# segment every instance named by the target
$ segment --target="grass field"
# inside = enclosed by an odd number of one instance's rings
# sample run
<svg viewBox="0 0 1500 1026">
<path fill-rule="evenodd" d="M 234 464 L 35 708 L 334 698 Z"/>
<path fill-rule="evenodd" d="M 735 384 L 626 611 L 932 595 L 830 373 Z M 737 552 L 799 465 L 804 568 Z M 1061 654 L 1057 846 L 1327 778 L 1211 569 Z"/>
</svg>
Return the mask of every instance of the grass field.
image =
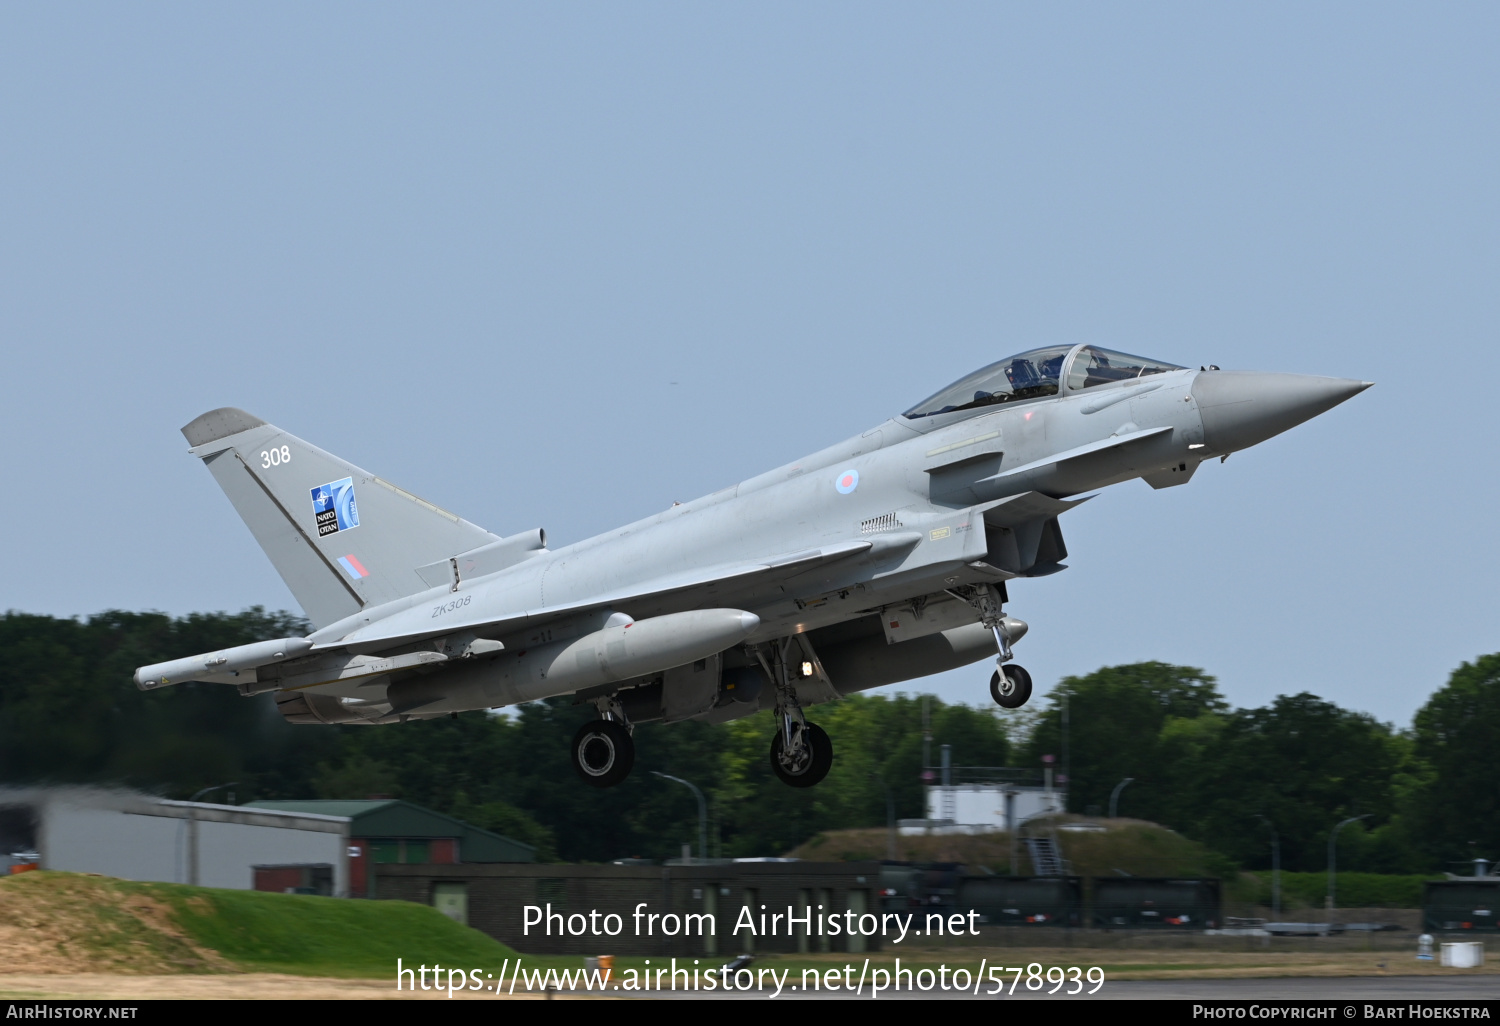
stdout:
<svg viewBox="0 0 1500 1026">
<path fill-rule="evenodd" d="M 270 972 L 323 977 L 382 977 L 391 974 L 397 958 L 483 968 L 498 966 L 516 953 L 485 935 L 453 922 L 434 909 L 405 902 L 363 901 L 125 881 L 89 875 L 42 871 L 0 878 L 0 958 L 15 971 L 54 973 L 104 972 L 122 974 Z"/>
</svg>

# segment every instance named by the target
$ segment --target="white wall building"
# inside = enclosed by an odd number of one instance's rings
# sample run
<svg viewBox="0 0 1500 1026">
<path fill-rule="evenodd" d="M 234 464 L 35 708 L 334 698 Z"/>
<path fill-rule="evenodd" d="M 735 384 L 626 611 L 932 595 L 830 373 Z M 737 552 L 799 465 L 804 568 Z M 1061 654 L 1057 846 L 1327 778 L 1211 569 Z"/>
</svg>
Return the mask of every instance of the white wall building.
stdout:
<svg viewBox="0 0 1500 1026">
<path fill-rule="evenodd" d="M 316 866 L 332 881 L 332 894 L 347 896 L 349 818 L 168 800 L 128 791 L 51 787 L 30 789 L 0 789 L 0 857 L 7 863 L 36 860 L 40 868 L 92 873 L 134 880 L 185 883 L 232 889 L 254 889 L 256 866 Z"/>
<path fill-rule="evenodd" d="M 1007 794 L 1013 801 L 1011 812 L 1018 825 L 1038 816 L 1064 811 L 1066 804 L 1066 792 L 1055 788 L 989 783 L 962 783 L 926 787 L 927 820 L 901 820 L 900 829 L 903 834 L 938 833 L 978 833 L 1007 830 L 1011 825 L 1007 819 Z"/>
</svg>

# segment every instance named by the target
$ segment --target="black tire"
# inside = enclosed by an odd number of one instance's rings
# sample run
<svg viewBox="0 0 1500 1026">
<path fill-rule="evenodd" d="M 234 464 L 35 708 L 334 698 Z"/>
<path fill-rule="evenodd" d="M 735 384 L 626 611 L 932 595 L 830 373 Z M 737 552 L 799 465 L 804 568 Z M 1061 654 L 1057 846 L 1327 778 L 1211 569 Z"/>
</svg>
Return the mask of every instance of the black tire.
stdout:
<svg viewBox="0 0 1500 1026">
<path fill-rule="evenodd" d="M 807 722 L 805 732 L 806 741 L 809 751 L 808 756 L 800 766 L 787 765 L 783 757 L 784 750 L 782 733 L 779 729 L 772 740 L 770 759 L 773 771 L 782 782 L 793 787 L 804 788 L 814 786 L 823 780 L 830 770 L 833 758 L 833 746 L 825 731 L 815 724 Z"/>
<path fill-rule="evenodd" d="M 1003 708 L 1018 708 L 1026 704 L 1032 693 L 1032 681 L 1030 675 L 1023 667 L 1013 664 L 1007 664 L 993 674 L 990 683 L 990 692 L 994 701 Z M 1002 670 L 1006 679 L 1002 685 L 1001 677 Z"/>
<path fill-rule="evenodd" d="M 587 724 L 578 731 L 573 740 L 571 752 L 574 769 L 584 782 L 595 787 L 604 788 L 616 785 L 628 776 L 633 766 L 635 750 L 632 737 L 624 726 L 612 720 L 599 720 Z"/>
</svg>

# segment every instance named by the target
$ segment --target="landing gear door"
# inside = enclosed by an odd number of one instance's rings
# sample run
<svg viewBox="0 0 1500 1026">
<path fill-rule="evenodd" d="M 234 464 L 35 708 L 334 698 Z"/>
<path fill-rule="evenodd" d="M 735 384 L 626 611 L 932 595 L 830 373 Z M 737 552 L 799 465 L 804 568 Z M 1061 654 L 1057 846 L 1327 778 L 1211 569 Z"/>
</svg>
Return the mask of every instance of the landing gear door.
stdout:
<svg viewBox="0 0 1500 1026">
<path fill-rule="evenodd" d="M 721 657 L 717 654 L 705 659 L 666 670 L 663 675 L 662 705 L 664 722 L 669 723 L 688 719 L 706 712 L 714 706 L 719 692 L 721 669 Z"/>
<path fill-rule="evenodd" d="M 798 664 L 795 649 L 788 655 L 794 664 L 788 668 L 794 683 L 799 701 L 805 706 L 838 700 L 842 697 L 834 687 L 809 638 L 805 633 L 795 635 L 796 647 L 801 649 L 802 661 Z M 812 670 L 811 675 L 804 675 L 803 670 Z"/>
</svg>

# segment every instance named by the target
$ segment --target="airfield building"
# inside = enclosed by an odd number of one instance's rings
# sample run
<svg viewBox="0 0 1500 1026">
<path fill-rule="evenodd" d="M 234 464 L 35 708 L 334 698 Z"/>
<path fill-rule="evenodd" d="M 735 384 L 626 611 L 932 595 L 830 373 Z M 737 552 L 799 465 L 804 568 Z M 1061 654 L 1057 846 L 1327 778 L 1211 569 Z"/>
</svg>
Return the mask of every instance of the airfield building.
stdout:
<svg viewBox="0 0 1500 1026">
<path fill-rule="evenodd" d="M 363 800 L 272 800 L 247 803 L 247 808 L 346 818 L 350 824 L 349 854 L 350 896 L 376 897 L 376 866 L 397 864 L 446 865 L 496 863 L 527 863 L 535 861 L 535 847 L 476 827 L 455 818 L 403 801 L 391 799 Z"/>
<path fill-rule="evenodd" d="M 9 872 L 37 868 L 99 874 L 132 880 L 183 883 L 234 889 L 294 889 L 334 895 L 348 894 L 348 818 L 343 816 L 169 800 L 126 790 L 48 787 L 0 789 L 0 853 Z M 265 869 L 295 870 L 296 881 L 286 886 L 266 887 Z"/>
</svg>

